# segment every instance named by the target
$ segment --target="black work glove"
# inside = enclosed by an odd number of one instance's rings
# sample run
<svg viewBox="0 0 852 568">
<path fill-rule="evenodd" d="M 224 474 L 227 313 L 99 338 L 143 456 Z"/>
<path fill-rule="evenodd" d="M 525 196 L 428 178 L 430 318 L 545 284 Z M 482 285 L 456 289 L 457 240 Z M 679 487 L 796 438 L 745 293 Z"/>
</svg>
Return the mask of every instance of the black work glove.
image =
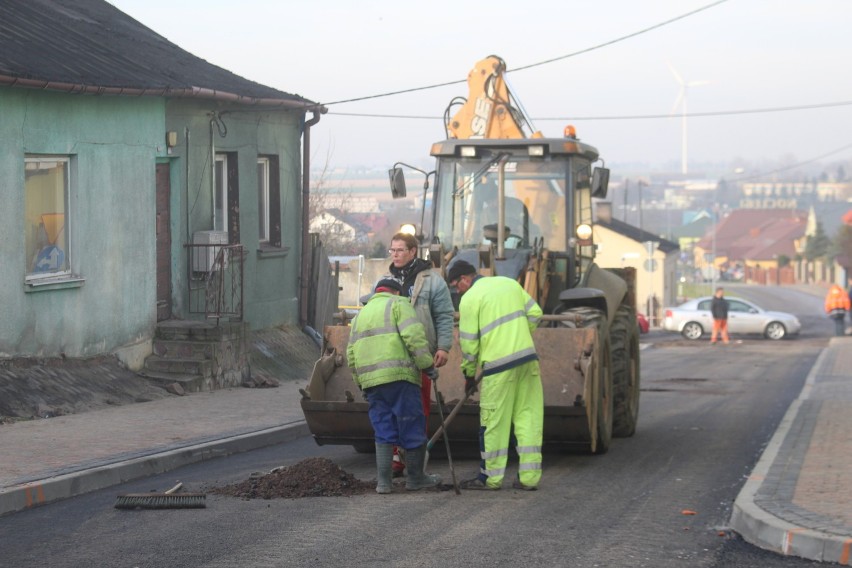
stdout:
<svg viewBox="0 0 852 568">
<path fill-rule="evenodd" d="M 477 392 L 477 385 L 476 380 L 474 375 L 465 375 L 465 393 L 467 396 L 471 396 Z"/>
<path fill-rule="evenodd" d="M 439 375 L 437 369 L 433 366 L 432 366 L 422 371 L 433 381 L 437 381 L 439 377 Z"/>
</svg>

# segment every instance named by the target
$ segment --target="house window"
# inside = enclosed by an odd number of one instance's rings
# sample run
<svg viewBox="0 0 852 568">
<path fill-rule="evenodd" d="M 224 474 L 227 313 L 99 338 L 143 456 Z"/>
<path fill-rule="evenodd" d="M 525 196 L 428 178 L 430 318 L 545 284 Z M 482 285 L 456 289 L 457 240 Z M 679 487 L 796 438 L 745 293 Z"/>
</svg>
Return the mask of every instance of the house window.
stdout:
<svg viewBox="0 0 852 568">
<path fill-rule="evenodd" d="M 30 280 L 67 275 L 70 271 L 71 252 L 69 248 L 70 178 L 70 159 L 65 157 L 26 155 L 25 160 L 25 243 L 26 277 Z"/>
<path fill-rule="evenodd" d="M 269 170 L 269 159 L 264 157 L 260 157 L 257 162 L 258 198 L 258 221 L 259 239 L 260 243 L 268 243 L 270 239 L 270 234 L 269 230 L 270 224 L 270 210 L 269 203 L 270 199 Z"/>
<path fill-rule="evenodd" d="M 264 155 L 258 157 L 258 214 L 259 238 L 261 246 L 270 247 L 281 247 L 281 218 L 280 195 L 280 176 L 278 155 Z"/>
<path fill-rule="evenodd" d="M 217 154 L 215 158 L 215 171 L 214 176 L 215 180 L 214 201 L 214 230 L 228 232 L 228 183 L 227 154 Z"/>
</svg>

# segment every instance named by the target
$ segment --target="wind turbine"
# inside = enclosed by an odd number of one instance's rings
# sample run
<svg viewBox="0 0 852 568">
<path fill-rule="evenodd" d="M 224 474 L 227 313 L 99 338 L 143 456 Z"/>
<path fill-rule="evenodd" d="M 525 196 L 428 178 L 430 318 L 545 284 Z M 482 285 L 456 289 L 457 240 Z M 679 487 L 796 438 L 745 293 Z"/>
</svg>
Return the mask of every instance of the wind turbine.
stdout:
<svg viewBox="0 0 852 568">
<path fill-rule="evenodd" d="M 686 176 L 688 169 L 687 120 L 687 108 L 688 92 L 689 88 L 709 84 L 709 81 L 701 80 L 685 82 L 669 61 L 668 65 L 670 70 L 679 84 L 681 88 L 672 108 L 671 114 L 673 115 L 679 104 L 681 108 L 682 136 L 681 168 L 682 174 Z"/>
</svg>

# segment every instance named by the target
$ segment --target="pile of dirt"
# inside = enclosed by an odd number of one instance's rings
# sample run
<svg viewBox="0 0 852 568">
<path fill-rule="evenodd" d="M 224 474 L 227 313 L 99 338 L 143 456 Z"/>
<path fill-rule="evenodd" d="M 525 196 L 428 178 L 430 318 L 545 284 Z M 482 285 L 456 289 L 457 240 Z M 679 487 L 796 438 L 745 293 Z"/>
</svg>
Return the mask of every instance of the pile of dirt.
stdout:
<svg viewBox="0 0 852 568">
<path fill-rule="evenodd" d="M 375 490 L 375 481 L 367 482 L 359 480 L 326 458 L 308 458 L 291 466 L 278 468 L 265 475 L 254 475 L 245 481 L 209 490 L 210 493 L 236 497 L 247 500 L 254 499 L 295 498 L 329 496 L 349 496 L 366 494 Z"/>
</svg>

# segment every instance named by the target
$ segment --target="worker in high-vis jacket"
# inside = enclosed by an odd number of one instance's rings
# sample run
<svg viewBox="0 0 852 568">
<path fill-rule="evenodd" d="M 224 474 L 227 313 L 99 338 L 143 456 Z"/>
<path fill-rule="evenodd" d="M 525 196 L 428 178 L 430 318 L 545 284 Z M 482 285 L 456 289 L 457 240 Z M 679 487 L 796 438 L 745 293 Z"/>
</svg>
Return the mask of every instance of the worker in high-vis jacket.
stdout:
<svg viewBox="0 0 852 568">
<path fill-rule="evenodd" d="M 468 393 L 477 390 L 475 379 L 477 367 L 481 368 L 480 399 L 480 471 L 477 477 L 462 482 L 461 488 L 495 490 L 501 488 L 507 465 L 511 431 L 513 427 L 519 461 L 518 478 L 512 484 L 514 489 L 536 490 L 541 479 L 543 414 L 543 393 L 538 359 L 532 335 L 542 316 L 542 310 L 517 281 L 501 276 L 481 277 L 469 262 L 458 260 L 449 267 L 447 281 L 462 295 L 459 307 L 459 339 L 462 355 L 462 368 Z"/>
<path fill-rule="evenodd" d="M 829 317 L 835 321 L 835 336 L 845 336 L 845 331 L 844 324 L 846 313 L 850 311 L 850 299 L 848 294 L 837 284 L 833 284 L 829 290 L 825 298 L 825 311 Z"/>
<path fill-rule="evenodd" d="M 426 475 L 423 471 L 427 444 L 424 414 L 421 399 L 421 370 L 427 372 L 434 381 L 437 377 L 424 327 L 408 299 L 399 297 L 401 285 L 393 279 L 384 279 L 377 283 L 374 294 L 352 322 L 347 350 L 347 360 L 355 382 L 363 392 L 369 404 L 368 413 L 375 435 L 377 478 L 376 493 L 387 494 L 392 492 L 392 465 L 394 444 L 406 450 L 408 469 L 406 489 L 411 491 L 438 485 L 442 481 L 438 475 Z"/>
</svg>

